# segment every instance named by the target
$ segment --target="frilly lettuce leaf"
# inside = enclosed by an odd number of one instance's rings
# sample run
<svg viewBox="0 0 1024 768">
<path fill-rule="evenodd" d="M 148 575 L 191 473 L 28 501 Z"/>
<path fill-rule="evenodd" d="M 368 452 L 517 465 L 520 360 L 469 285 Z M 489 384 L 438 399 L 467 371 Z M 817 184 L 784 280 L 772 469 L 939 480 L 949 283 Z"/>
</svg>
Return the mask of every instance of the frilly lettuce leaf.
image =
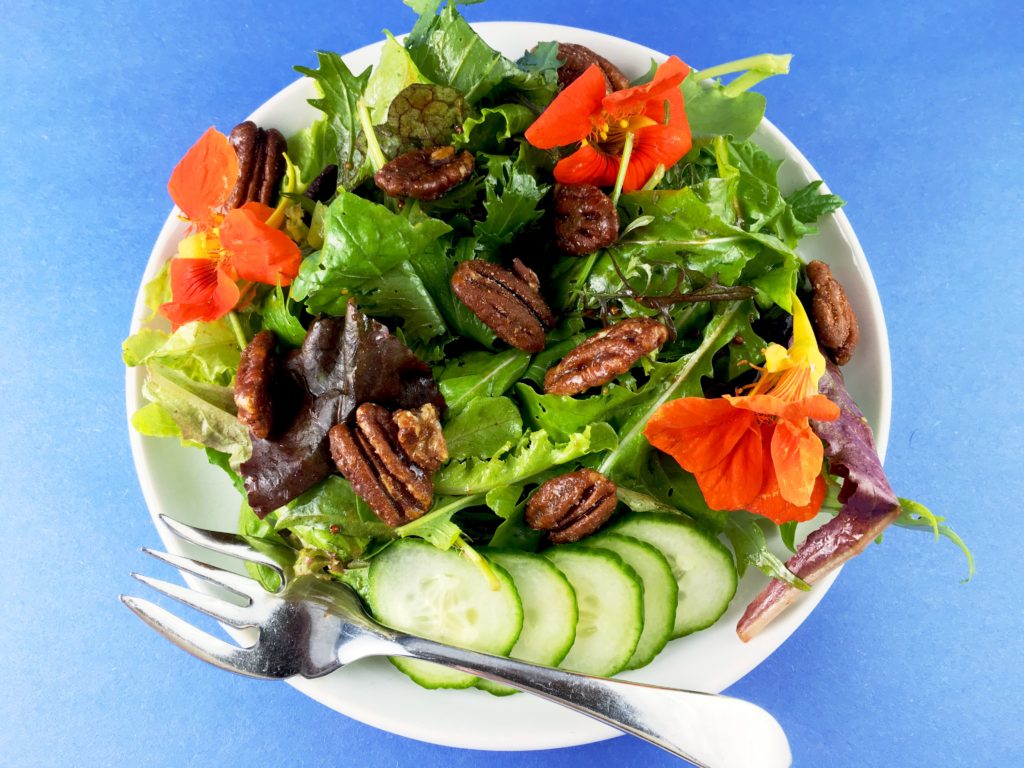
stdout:
<svg viewBox="0 0 1024 768">
<path fill-rule="evenodd" d="M 589 454 L 609 450 L 617 444 L 615 429 L 605 423 L 596 423 L 572 435 L 565 442 L 556 443 L 543 429 L 528 433 L 506 453 L 485 460 L 471 459 L 450 462 L 434 476 L 435 489 L 438 494 L 454 496 L 481 494 L 509 484 L 525 483 L 550 468 L 570 462 Z"/>
<path fill-rule="evenodd" d="M 479 151 L 496 152 L 503 148 L 506 142 L 525 131 L 536 118 L 535 113 L 524 105 L 512 103 L 489 107 L 485 107 L 478 112 L 466 118 L 462 124 L 462 130 L 454 136 L 455 147 Z"/>
<path fill-rule="evenodd" d="M 152 328 L 144 328 L 124 341 L 122 351 L 124 363 L 131 367 L 143 365 L 158 365 L 164 368 L 179 371 L 197 382 L 225 386 L 232 385 L 240 357 L 239 342 L 225 321 L 221 320 L 213 323 L 195 322 L 185 324 L 171 334 Z"/>
<path fill-rule="evenodd" d="M 488 174 L 485 181 L 485 218 L 474 226 L 474 232 L 482 249 L 492 251 L 510 242 L 523 228 L 539 219 L 544 213 L 537 208 L 550 186 L 539 184 L 535 175 L 523 168 L 521 163 L 507 156 L 490 156 L 488 163 Z"/>
<path fill-rule="evenodd" d="M 353 74 L 341 57 L 336 53 L 317 51 L 318 69 L 296 66 L 296 70 L 314 80 L 320 97 L 308 100 L 310 104 L 325 113 L 325 121 L 322 127 L 307 129 L 314 132 L 301 142 L 312 152 L 291 159 L 302 168 L 302 180 L 311 179 L 322 170 L 323 165 L 315 169 L 302 163 L 312 157 L 339 165 L 339 188 L 353 189 L 370 175 L 365 153 L 358 148 L 356 141 L 362 131 L 357 112 L 357 105 L 365 90 L 370 76 L 370 68 L 358 75 Z M 328 152 L 333 145 L 333 153 Z"/>
</svg>

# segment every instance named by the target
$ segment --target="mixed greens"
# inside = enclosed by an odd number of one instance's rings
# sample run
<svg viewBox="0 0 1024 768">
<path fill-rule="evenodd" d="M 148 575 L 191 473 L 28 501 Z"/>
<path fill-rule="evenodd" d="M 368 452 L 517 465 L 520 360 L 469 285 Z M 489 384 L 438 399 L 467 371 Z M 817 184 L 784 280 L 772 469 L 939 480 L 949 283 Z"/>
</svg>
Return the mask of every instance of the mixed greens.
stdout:
<svg viewBox="0 0 1024 768">
<path fill-rule="evenodd" d="M 440 9 L 440 0 L 406 0 L 420 16 L 403 43 L 388 35 L 376 67 L 354 74 L 337 53 L 318 52 L 316 68 L 296 67 L 315 82 L 321 118 L 288 140 L 287 169 L 276 216 L 302 252 L 301 265 L 289 286 L 250 283 L 234 310 L 217 320 L 188 322 L 172 330 L 147 325 L 124 342 L 125 363 L 146 368 L 145 405 L 131 419 L 138 432 L 198 446 L 243 493 L 238 529 L 251 544 L 296 571 L 344 580 L 368 595 L 368 566 L 399 539 L 420 539 L 440 550 L 456 549 L 481 569 L 493 568 L 478 552 L 484 547 L 530 552 L 544 548 L 544 534 L 527 526 L 523 513 L 531 493 L 546 479 L 583 467 L 594 468 L 617 485 L 620 513 L 670 514 L 730 543 L 738 575 L 752 565 L 786 588 L 810 588 L 766 545 L 775 525 L 764 516 L 709 508 L 694 476 L 648 442 L 643 431 L 661 406 L 680 397 L 714 397 L 751 385 L 765 361 L 765 347 L 790 343 L 794 296 L 806 295 L 798 242 L 844 202 L 820 192 L 820 180 L 786 194 L 778 185 L 779 164 L 750 139 L 765 113 L 764 97 L 748 89 L 767 76 L 788 72 L 789 56 L 764 55 L 688 74 L 681 87 L 693 145 L 681 160 L 654 173 L 642 189 L 616 194 L 621 227 L 617 242 L 585 257 L 569 256 L 555 246 L 550 235 L 554 167 L 561 154 L 532 146 L 523 135 L 559 91 L 557 42 L 541 42 L 515 62 L 487 46 L 451 3 Z M 389 528 L 324 458 L 326 431 L 385 386 L 390 376 L 413 388 L 432 378 L 446 407 L 442 421 L 449 459 L 434 476 L 435 499 L 429 512 L 407 524 Z M 826 512 L 869 516 L 878 498 L 897 524 L 928 528 L 961 542 L 936 516 L 914 503 L 895 500 L 862 419 L 833 368 L 821 389 L 844 408 L 844 416 L 826 425 Z M 452 293 L 455 266 L 470 258 L 508 264 L 516 256 L 531 265 L 558 320 L 537 355 L 509 347 Z M 578 397 L 543 393 L 544 374 L 564 355 L 610 322 L 635 315 L 659 319 L 671 329 L 671 341 L 613 382 Z M 286 439 L 256 439 L 236 419 L 233 386 L 243 347 L 260 330 L 271 330 L 305 388 L 294 393 L 293 423 Z M 447 145 L 473 153 L 476 170 L 468 180 L 434 201 L 395 200 L 373 184 L 374 171 L 402 152 Z M 335 351 L 330 358 L 308 355 L 307 332 L 316 317 L 340 318 L 334 325 L 317 325 Z M 144 290 L 153 313 L 173 298 L 167 268 Z M 337 186 L 322 202 L 303 194 L 327 166 L 337 166 Z M 352 304 L 391 330 L 391 336 L 345 318 Z M 795 551 L 795 523 L 779 526 L 784 541 Z M 255 570 L 267 588 L 276 588 L 274 573 Z M 652 81 L 654 64 L 633 86 Z"/>
</svg>

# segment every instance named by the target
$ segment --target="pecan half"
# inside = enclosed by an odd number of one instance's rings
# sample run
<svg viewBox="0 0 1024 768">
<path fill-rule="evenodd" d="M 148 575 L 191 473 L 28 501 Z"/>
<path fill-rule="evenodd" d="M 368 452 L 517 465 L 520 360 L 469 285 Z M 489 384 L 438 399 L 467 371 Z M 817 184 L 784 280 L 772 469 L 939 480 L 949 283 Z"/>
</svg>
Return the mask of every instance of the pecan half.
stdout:
<svg viewBox="0 0 1024 768">
<path fill-rule="evenodd" d="M 610 518 L 617 504 L 616 485 L 602 474 L 591 469 L 580 470 L 553 478 L 540 486 L 527 503 L 525 515 L 528 524 L 532 529 L 547 531 L 549 540 L 555 544 L 575 542 L 597 531 Z"/>
<path fill-rule="evenodd" d="M 669 339 L 669 331 L 663 324 L 651 318 L 636 317 L 623 320 L 602 330 L 579 345 L 546 373 L 544 383 L 544 391 L 549 394 L 576 395 L 592 387 L 605 384 L 627 371 L 642 357 L 661 347 Z"/>
<path fill-rule="evenodd" d="M 451 281 L 452 290 L 457 297 L 503 340 L 512 346 L 528 352 L 539 352 L 545 347 L 545 330 L 554 324 L 554 315 L 540 294 L 538 276 L 518 259 L 513 260 L 513 271 L 478 258 L 461 262 L 456 268 Z"/>
<path fill-rule="evenodd" d="M 838 365 L 843 365 L 850 361 L 859 339 L 859 323 L 843 287 L 833 275 L 829 266 L 821 261 L 812 261 L 807 266 L 807 274 L 811 284 L 813 293 L 810 315 L 818 341 L 834 362 Z"/>
<path fill-rule="evenodd" d="M 237 208 L 249 202 L 257 202 L 270 206 L 275 205 L 278 188 L 285 171 L 284 153 L 287 147 L 286 140 L 278 130 L 258 128 L 252 121 L 245 121 L 234 128 L 228 136 L 238 158 L 239 174 L 235 186 L 227 202 L 227 208 Z"/>
<path fill-rule="evenodd" d="M 616 208 L 609 197 L 596 186 L 588 184 L 573 185 L 556 185 L 554 193 L 554 223 L 556 244 L 563 250 L 574 255 L 586 255 L 612 244 L 617 240 L 620 222 Z"/>
<path fill-rule="evenodd" d="M 435 472 L 448 457 L 448 452 L 437 410 L 433 404 L 428 403 L 415 410 L 398 410 L 392 416 L 397 429 L 397 441 L 406 455 L 416 464 L 428 472 Z"/>
<path fill-rule="evenodd" d="M 273 352 L 277 340 L 270 330 L 262 330 L 254 336 L 242 353 L 239 364 L 234 387 L 234 398 L 239 422 L 244 426 L 248 427 L 255 438 L 267 438 L 273 425 L 273 413 L 271 391 L 273 374 L 275 369 L 275 359 Z"/>
<path fill-rule="evenodd" d="M 306 197 L 316 202 L 327 203 L 336 194 L 337 190 L 339 174 L 339 167 L 334 164 L 329 164 L 317 175 L 307 188 L 304 194 Z"/>
<path fill-rule="evenodd" d="M 558 70 L 559 89 L 563 89 L 577 79 L 589 66 L 596 64 L 605 76 L 609 91 L 621 90 L 627 88 L 629 84 L 629 80 L 615 65 L 586 46 L 570 43 L 559 42 L 557 55 L 558 59 L 563 61 Z"/>
<path fill-rule="evenodd" d="M 436 200 L 468 178 L 474 170 L 474 156 L 466 150 L 456 154 L 454 147 L 441 145 L 441 147 L 416 149 L 396 157 L 377 171 L 374 177 L 376 184 L 390 196 L 408 197 L 423 200 Z"/>
<path fill-rule="evenodd" d="M 351 484 L 356 493 L 366 501 L 377 515 L 390 526 L 395 527 L 419 518 L 429 509 L 433 499 L 433 483 L 429 474 L 406 455 L 398 440 L 398 429 L 389 410 L 372 403 L 365 403 L 356 410 L 354 429 L 342 424 L 335 425 L 329 432 L 331 454 L 339 471 Z"/>
</svg>

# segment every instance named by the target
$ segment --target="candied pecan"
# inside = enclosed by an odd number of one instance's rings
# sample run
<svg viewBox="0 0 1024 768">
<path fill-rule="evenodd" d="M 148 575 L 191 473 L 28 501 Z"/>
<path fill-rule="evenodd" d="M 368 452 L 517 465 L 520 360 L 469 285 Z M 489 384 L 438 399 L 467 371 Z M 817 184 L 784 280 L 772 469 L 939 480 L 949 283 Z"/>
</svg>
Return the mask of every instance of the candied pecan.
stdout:
<svg viewBox="0 0 1024 768">
<path fill-rule="evenodd" d="M 554 223 L 556 244 L 563 250 L 574 255 L 587 255 L 614 243 L 618 237 L 619 221 L 617 210 L 611 199 L 596 186 L 588 184 L 557 185 L 554 192 Z"/>
<path fill-rule="evenodd" d="M 274 334 L 268 330 L 261 330 L 247 345 L 240 358 L 234 389 L 234 398 L 239 422 L 244 426 L 248 427 L 255 438 L 267 438 L 273 425 L 273 413 L 271 391 L 273 374 L 275 369 L 275 359 L 273 352 L 276 341 Z"/>
<path fill-rule="evenodd" d="M 544 390 L 548 394 L 573 395 L 581 393 L 592 387 L 605 384 L 629 370 L 640 358 L 661 347 L 669 339 L 669 330 L 661 322 L 645 317 L 635 317 L 623 320 L 602 330 L 573 349 L 545 375 Z"/>
<path fill-rule="evenodd" d="M 474 170 L 474 156 L 466 150 L 457 154 L 452 146 L 416 149 L 398 156 L 383 166 L 374 176 L 376 184 L 389 195 L 407 197 L 423 200 L 436 200 L 468 178 Z"/>
<path fill-rule="evenodd" d="M 327 203 L 335 194 L 337 190 L 339 174 L 339 169 L 337 165 L 333 164 L 329 164 L 317 175 L 307 188 L 304 194 L 306 197 L 316 202 Z"/>
<path fill-rule="evenodd" d="M 540 352 L 545 346 L 545 330 L 554 324 L 554 315 L 540 294 L 538 277 L 518 259 L 513 260 L 513 271 L 499 265 L 478 259 L 462 261 L 456 268 L 450 284 L 456 296 L 502 339 L 512 346 L 528 352 Z"/>
<path fill-rule="evenodd" d="M 227 202 L 228 208 L 238 208 L 249 202 L 257 202 L 270 206 L 274 205 L 278 187 L 285 171 L 284 153 L 287 147 L 286 140 L 278 130 L 258 128 L 252 121 L 245 121 L 234 128 L 228 137 L 238 157 L 239 173 L 235 186 Z"/>
<path fill-rule="evenodd" d="M 428 473 L 407 456 L 398 441 L 398 429 L 389 410 L 372 403 L 365 403 L 356 410 L 354 429 L 342 423 L 332 427 L 329 433 L 331 454 L 339 471 L 351 484 L 356 493 L 365 500 L 383 521 L 393 527 L 407 523 L 420 517 L 429 509 L 433 499 L 433 481 Z"/>
<path fill-rule="evenodd" d="M 416 464 L 428 472 L 436 471 L 448 457 L 448 452 L 437 410 L 434 405 L 428 403 L 415 410 L 398 410 L 392 416 L 397 429 L 397 440 L 404 453 Z"/>
<path fill-rule="evenodd" d="M 564 89 L 592 65 L 596 64 L 605 76 L 609 92 L 628 88 L 629 80 L 615 65 L 586 46 L 570 43 L 558 42 L 557 58 L 563 61 L 558 70 L 558 80 L 560 89 Z"/>
<path fill-rule="evenodd" d="M 810 314 L 818 341 L 837 365 L 844 365 L 850 360 L 859 339 L 859 323 L 842 286 L 833 275 L 828 265 L 820 261 L 812 261 L 807 266 L 807 274 L 811 283 L 813 294 Z"/>
<path fill-rule="evenodd" d="M 616 484 L 595 470 L 585 468 L 550 479 L 539 487 L 527 503 L 525 515 L 528 524 L 532 529 L 547 531 L 549 540 L 555 544 L 575 542 L 597 531 L 610 518 L 617 504 Z"/>
</svg>

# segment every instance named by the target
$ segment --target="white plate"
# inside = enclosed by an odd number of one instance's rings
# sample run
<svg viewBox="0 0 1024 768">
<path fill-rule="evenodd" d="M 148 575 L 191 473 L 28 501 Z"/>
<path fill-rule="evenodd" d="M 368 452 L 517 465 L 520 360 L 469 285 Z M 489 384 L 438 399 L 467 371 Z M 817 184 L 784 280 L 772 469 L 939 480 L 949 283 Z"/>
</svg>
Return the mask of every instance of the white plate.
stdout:
<svg viewBox="0 0 1024 768">
<path fill-rule="evenodd" d="M 419 740 L 458 747 L 494 750 L 527 750 L 577 745 L 613 737 L 618 731 L 528 695 L 500 698 L 475 690 L 427 691 L 413 684 L 383 660 L 367 660 L 320 679 L 288 681 L 300 691 L 343 714 L 379 728 Z M 712 628 L 672 643 L 649 667 L 623 676 L 639 681 L 716 692 L 727 688 L 762 662 L 802 623 L 830 587 L 834 576 L 824 581 L 749 644 L 740 643 L 733 629 L 746 604 L 766 582 L 760 571 L 749 569 L 727 614 Z M 820 223 L 820 233 L 801 242 L 801 256 L 828 262 L 848 293 L 861 321 L 861 338 L 854 364 L 846 369 L 847 384 L 873 426 L 880 451 L 884 454 L 890 422 L 891 380 L 888 342 L 879 298 L 865 256 L 845 215 L 840 211 Z M 143 438 L 130 429 L 132 453 L 150 514 L 165 513 L 181 521 L 217 529 L 234 530 L 240 500 L 222 472 L 208 465 L 201 451 L 181 448 L 176 441 Z M 513 59 L 540 40 L 558 40 L 586 44 L 618 64 L 631 77 L 646 71 L 651 59 L 664 60 L 664 55 L 640 45 L 592 31 L 554 25 L 516 22 L 490 22 L 474 26 L 491 45 Z M 260 125 L 275 126 L 289 135 L 303 128 L 321 114 L 305 102 L 314 94 L 313 82 L 303 78 L 284 89 L 250 115 Z M 785 158 L 780 182 L 787 191 L 819 177 L 801 153 L 766 119 L 754 139 L 774 157 Z M 155 243 L 143 280 L 149 281 L 172 254 L 185 229 L 172 213 Z M 127 374 L 127 407 L 129 415 L 144 403 L 141 396 L 142 371 L 131 368 Z M 380 44 L 373 44 L 345 56 L 346 63 L 356 72 L 376 63 Z M 131 328 L 135 333 L 146 313 L 140 289 Z M 184 549 L 161 531 L 165 544 L 176 552 Z"/>
</svg>

